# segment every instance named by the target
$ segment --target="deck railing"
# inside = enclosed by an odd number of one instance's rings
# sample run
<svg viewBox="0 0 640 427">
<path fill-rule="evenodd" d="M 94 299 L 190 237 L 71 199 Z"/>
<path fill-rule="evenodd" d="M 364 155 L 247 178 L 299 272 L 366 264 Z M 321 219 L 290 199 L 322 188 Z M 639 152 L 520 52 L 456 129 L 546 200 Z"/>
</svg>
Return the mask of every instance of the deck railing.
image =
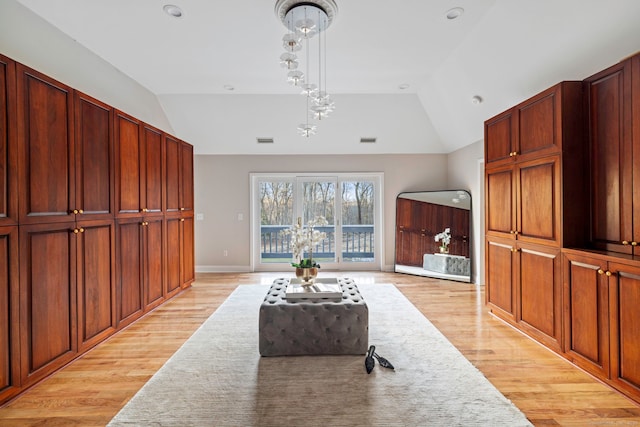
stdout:
<svg viewBox="0 0 640 427">
<path fill-rule="evenodd" d="M 346 226 L 342 226 L 342 257 L 352 259 L 371 259 L 374 255 L 374 227 L 371 225 L 350 225 Z M 290 228 L 287 226 L 279 226 L 261 225 L 261 259 L 268 259 L 282 258 L 288 260 L 292 258 L 291 241 L 291 236 L 282 232 Z M 336 257 L 335 226 L 323 226 L 316 229 L 327 234 L 327 238 L 314 248 L 314 258 L 319 259 L 326 258 L 333 259 Z"/>
</svg>

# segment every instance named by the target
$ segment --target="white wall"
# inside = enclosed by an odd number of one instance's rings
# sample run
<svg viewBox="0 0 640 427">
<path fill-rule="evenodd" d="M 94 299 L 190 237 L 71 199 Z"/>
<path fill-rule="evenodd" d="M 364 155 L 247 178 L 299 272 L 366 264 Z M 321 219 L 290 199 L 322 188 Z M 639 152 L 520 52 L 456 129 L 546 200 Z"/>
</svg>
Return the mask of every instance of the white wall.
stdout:
<svg viewBox="0 0 640 427">
<path fill-rule="evenodd" d="M 173 130 L 155 95 L 145 88 L 75 41 L 17 2 L 9 0 L 0 0 L 0 53 L 104 102 L 147 123 L 173 134 Z"/>
<path fill-rule="evenodd" d="M 472 195 L 471 254 L 473 264 L 472 281 L 481 285 L 484 281 L 484 173 L 483 167 L 484 145 L 482 140 L 448 154 L 448 173 L 447 182 L 450 189 L 461 189 L 468 190 Z"/>
</svg>

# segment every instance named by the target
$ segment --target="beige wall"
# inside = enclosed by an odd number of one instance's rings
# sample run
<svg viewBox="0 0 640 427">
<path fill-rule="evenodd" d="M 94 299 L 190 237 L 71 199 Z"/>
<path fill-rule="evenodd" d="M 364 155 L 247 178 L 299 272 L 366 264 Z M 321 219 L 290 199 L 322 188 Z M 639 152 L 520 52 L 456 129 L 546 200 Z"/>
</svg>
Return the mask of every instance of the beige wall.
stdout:
<svg viewBox="0 0 640 427">
<path fill-rule="evenodd" d="M 204 215 L 204 220 L 196 220 L 196 271 L 249 271 L 251 262 L 250 243 L 250 173 L 281 172 L 384 172 L 383 192 L 383 230 L 384 256 L 382 269 L 392 270 L 395 253 L 395 199 L 398 193 L 405 191 L 436 190 L 447 188 L 447 154 L 417 154 L 413 155 L 338 155 L 281 156 L 195 155 L 195 213 Z M 238 221 L 238 214 L 242 214 L 244 220 Z M 224 257 L 224 250 L 228 250 L 228 255 Z"/>
</svg>

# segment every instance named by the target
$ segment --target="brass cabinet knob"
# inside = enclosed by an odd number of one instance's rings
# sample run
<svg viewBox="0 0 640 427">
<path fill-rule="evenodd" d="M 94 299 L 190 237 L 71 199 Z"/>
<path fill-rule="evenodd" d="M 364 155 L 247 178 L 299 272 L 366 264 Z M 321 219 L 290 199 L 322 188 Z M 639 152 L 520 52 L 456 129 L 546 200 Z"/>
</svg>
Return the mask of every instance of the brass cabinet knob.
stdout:
<svg viewBox="0 0 640 427">
<path fill-rule="evenodd" d="M 181 206 L 180 211 L 184 211 L 185 209 L 186 208 L 182 207 Z"/>
<path fill-rule="evenodd" d="M 80 212 L 76 209 L 75 209 L 71 212 L 74 214 L 78 214 Z"/>
<path fill-rule="evenodd" d="M 81 228 L 79 229 L 80 233 L 84 233 L 85 229 L 84 231 L 84 228 Z"/>
<path fill-rule="evenodd" d="M 73 229 L 72 231 L 74 234 L 78 234 L 79 233 L 79 229 L 75 228 L 77 229 Z"/>
<path fill-rule="evenodd" d="M 182 218 L 181 217 L 180 222 L 184 222 L 185 220 L 186 219 Z"/>
<path fill-rule="evenodd" d="M 604 274 L 604 270 L 600 268 L 597 270 L 597 273 L 601 275 Z"/>
<path fill-rule="evenodd" d="M 607 270 L 605 273 L 606 276 L 610 277 L 614 274 L 612 272 Z"/>
<path fill-rule="evenodd" d="M 81 209 L 79 210 L 78 211 L 79 214 L 83 214 L 85 212 Z"/>
<path fill-rule="evenodd" d="M 518 248 L 511 248 L 511 252 L 515 253 L 520 251 L 520 249 Z"/>
<path fill-rule="evenodd" d="M 631 246 L 637 246 L 638 244 L 638 242 L 633 241 L 629 244 L 631 244 Z"/>
<path fill-rule="evenodd" d="M 629 245 L 629 242 L 625 240 L 626 241 L 622 241 L 622 244 L 625 245 Z"/>
</svg>

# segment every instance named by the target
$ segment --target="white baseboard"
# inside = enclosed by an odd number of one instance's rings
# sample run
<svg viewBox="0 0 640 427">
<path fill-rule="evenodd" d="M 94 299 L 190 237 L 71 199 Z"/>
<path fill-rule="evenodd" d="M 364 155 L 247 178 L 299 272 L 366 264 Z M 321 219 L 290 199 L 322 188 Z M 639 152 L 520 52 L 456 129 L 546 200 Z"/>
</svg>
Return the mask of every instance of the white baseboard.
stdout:
<svg viewBox="0 0 640 427">
<path fill-rule="evenodd" d="M 250 266 L 239 265 L 235 266 L 223 265 L 225 266 L 203 265 L 196 265 L 195 268 L 196 273 L 203 273 L 214 272 L 218 273 L 237 272 L 252 272 Z"/>
</svg>

